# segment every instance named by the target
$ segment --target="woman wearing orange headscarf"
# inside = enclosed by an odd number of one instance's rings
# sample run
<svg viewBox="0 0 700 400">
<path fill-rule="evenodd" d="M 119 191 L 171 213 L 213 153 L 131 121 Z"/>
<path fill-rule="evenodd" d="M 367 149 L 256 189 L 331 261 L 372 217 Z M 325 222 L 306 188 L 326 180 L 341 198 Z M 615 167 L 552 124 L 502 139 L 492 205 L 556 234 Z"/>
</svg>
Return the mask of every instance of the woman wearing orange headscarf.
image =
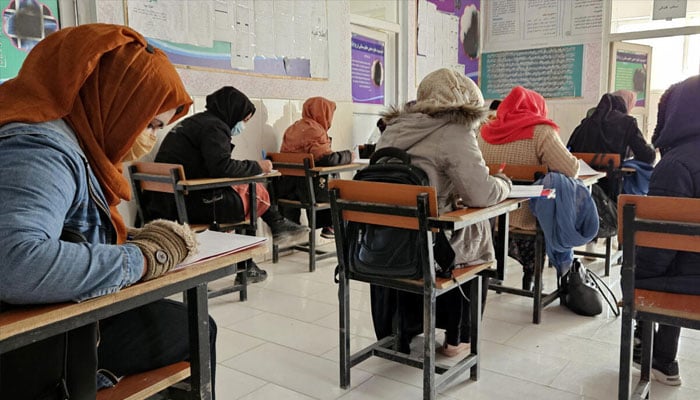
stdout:
<svg viewBox="0 0 700 400">
<path fill-rule="evenodd" d="M 0 215 L 0 300 L 4 304 L 36 304 L 83 300 L 117 291 L 142 279 L 155 279 L 184 259 L 195 247 L 194 236 L 188 227 L 167 221 L 156 221 L 135 232 L 131 240 L 126 241 L 126 227 L 116 208 L 119 202 L 130 198 L 130 187 L 122 172 L 122 161 L 142 156 L 153 148 L 155 131 L 185 114 L 191 102 L 177 73 L 163 52 L 150 46 L 142 36 L 127 27 L 103 24 L 89 24 L 60 30 L 43 40 L 30 52 L 17 77 L 0 85 L 0 174 L 4 177 L 0 185 L 0 198 L 3 204 Z M 189 357 L 186 308 L 177 302 L 159 301 L 100 321 L 100 341 L 95 360 L 94 328 L 81 343 L 93 344 L 92 351 L 80 352 L 76 361 L 74 347 L 68 350 L 68 360 L 64 360 L 62 337 L 48 339 L 3 355 L 0 377 L 0 397 L 17 399 L 42 397 L 57 390 L 62 365 L 82 366 L 85 379 L 68 379 L 72 398 L 94 398 L 96 379 L 101 387 L 115 378 L 163 366 Z"/>
<path fill-rule="evenodd" d="M 348 164 L 354 160 L 354 154 L 349 150 L 334 152 L 331 148 L 331 139 L 327 132 L 331 126 L 336 106 L 334 102 L 322 97 L 311 97 L 304 102 L 302 110 L 302 118 L 286 129 L 280 151 L 292 153 L 305 153 L 313 155 L 316 166 L 328 166 Z M 278 193 L 281 198 L 285 198 L 306 201 L 306 193 L 303 189 L 301 178 L 285 178 L 279 182 Z M 323 227 L 321 236 L 328 238 L 334 238 L 330 209 L 317 214 L 317 226 Z M 327 202 L 329 198 L 326 185 L 315 184 L 315 197 L 317 202 Z M 283 214 L 293 221 L 299 222 L 300 209 L 283 209 Z"/>
<path fill-rule="evenodd" d="M 578 161 L 564 146 L 559 136 L 559 127 L 547 117 L 547 107 L 544 99 L 539 93 L 516 85 L 498 106 L 495 119 L 482 126 L 479 138 L 479 146 L 487 164 L 530 165 L 544 165 L 551 171 L 559 172 L 570 177 L 576 177 L 578 173 Z M 523 275 L 522 286 L 524 290 L 531 290 L 534 272 L 534 239 L 511 239 L 509 245 L 509 255 L 519 261 L 523 267 Z M 510 227 L 533 231 L 537 228 L 535 218 L 529 208 L 525 207 L 510 214 Z"/>
</svg>

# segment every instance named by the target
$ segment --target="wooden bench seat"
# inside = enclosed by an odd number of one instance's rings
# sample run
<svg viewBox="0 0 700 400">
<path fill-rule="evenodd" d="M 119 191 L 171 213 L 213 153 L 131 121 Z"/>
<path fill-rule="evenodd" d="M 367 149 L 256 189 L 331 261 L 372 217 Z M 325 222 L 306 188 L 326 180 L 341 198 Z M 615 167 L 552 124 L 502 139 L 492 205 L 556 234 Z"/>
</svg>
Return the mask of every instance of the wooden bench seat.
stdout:
<svg viewBox="0 0 700 400">
<path fill-rule="evenodd" d="M 490 269 L 494 266 L 495 262 L 486 263 L 477 265 L 454 269 L 452 278 L 446 278 L 436 277 L 435 282 L 436 288 L 439 290 L 449 289 L 457 284 L 462 284 L 467 282 L 480 272 Z M 424 285 L 423 279 L 417 279 L 413 280 L 402 280 L 406 283 L 421 287 Z"/>
<path fill-rule="evenodd" d="M 662 313 L 670 316 L 700 321 L 700 296 L 656 291 L 641 289 L 635 289 L 635 310 L 643 312 L 649 312 Z"/>
<path fill-rule="evenodd" d="M 145 399 L 185 379 L 190 376 L 190 366 L 188 362 L 179 362 L 157 369 L 125 377 L 115 386 L 111 388 L 100 390 L 97 394 L 96 400 L 138 400 Z"/>
</svg>

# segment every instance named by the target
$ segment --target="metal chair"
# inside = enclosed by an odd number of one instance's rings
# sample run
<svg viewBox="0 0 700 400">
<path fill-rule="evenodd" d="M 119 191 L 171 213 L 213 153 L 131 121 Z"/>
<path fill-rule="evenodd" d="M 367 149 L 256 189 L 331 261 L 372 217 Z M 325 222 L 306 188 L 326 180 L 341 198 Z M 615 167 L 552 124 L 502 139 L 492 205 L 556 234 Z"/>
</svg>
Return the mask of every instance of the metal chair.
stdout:
<svg viewBox="0 0 700 400">
<path fill-rule="evenodd" d="M 478 273 L 489 268 L 492 263 L 457 269 L 453 273 L 453 279 L 435 277 L 432 232 L 429 226 L 429 218 L 437 214 L 437 200 L 435 188 L 431 187 L 362 181 L 334 180 L 330 182 L 330 198 L 334 223 L 336 248 L 338 255 L 340 334 L 340 387 L 347 388 L 350 384 L 350 369 L 371 356 L 376 356 L 423 369 L 423 399 L 436 399 L 436 392 L 469 368 L 472 381 L 479 378 L 479 365 L 481 302 L 481 279 Z M 399 352 L 400 332 L 397 326 L 393 334 L 353 354 L 350 351 L 350 294 L 349 285 L 351 279 L 405 292 L 421 295 L 423 299 L 423 330 L 424 338 L 423 355 L 417 356 Z M 402 279 L 364 275 L 353 272 L 348 265 L 348 245 L 347 222 L 365 223 L 398 228 L 418 230 L 416 247 L 420 249 L 420 263 L 422 267 L 422 279 Z M 436 298 L 440 296 L 469 281 L 471 294 L 470 311 L 471 329 L 470 334 L 471 352 L 452 366 L 436 363 L 435 355 Z"/>
<path fill-rule="evenodd" d="M 635 287 L 635 247 L 640 246 L 691 252 L 700 252 L 700 208 L 700 199 L 650 196 L 620 195 L 618 202 L 618 228 L 623 247 L 622 277 L 623 303 L 621 328 L 619 383 L 618 398 L 626 400 L 632 398 L 649 398 L 653 342 L 653 322 L 693 329 L 700 329 L 700 296 L 641 289 Z M 641 376 L 639 382 L 633 386 L 631 371 L 633 348 L 633 320 L 648 322 L 641 325 L 642 334 Z"/>
<path fill-rule="evenodd" d="M 187 190 L 181 182 L 186 181 L 183 165 L 175 164 L 151 162 L 136 162 L 129 166 L 129 170 L 133 193 L 137 207 L 138 219 L 143 223 L 153 219 L 149 213 L 144 200 L 144 192 L 172 193 L 179 223 L 189 223 L 185 200 L 185 196 L 192 190 L 204 190 L 216 188 L 231 187 L 231 180 L 220 179 L 202 180 L 196 185 L 187 185 Z M 208 224 L 189 224 L 194 231 L 202 231 L 208 229 L 222 231 L 236 231 L 255 236 L 256 228 L 256 218 L 251 218 L 237 223 L 223 224 L 213 221 Z M 243 273 L 240 276 L 240 284 L 235 283 L 231 286 L 216 290 L 208 291 L 208 297 L 212 298 L 239 291 L 239 297 L 242 302 L 247 300 L 247 275 Z M 256 215 L 255 183 L 250 183 L 249 193 L 251 208 L 250 215 Z M 239 269 L 238 273 L 245 272 L 247 265 L 247 261 L 245 266 Z"/>
</svg>

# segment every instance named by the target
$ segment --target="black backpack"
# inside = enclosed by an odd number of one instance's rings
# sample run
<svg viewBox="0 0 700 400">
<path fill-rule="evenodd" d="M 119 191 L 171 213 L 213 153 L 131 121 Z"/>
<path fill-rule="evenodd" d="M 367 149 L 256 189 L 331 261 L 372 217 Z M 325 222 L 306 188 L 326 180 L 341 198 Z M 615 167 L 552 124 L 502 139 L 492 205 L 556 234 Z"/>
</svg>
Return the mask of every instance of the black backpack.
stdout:
<svg viewBox="0 0 700 400">
<path fill-rule="evenodd" d="M 413 279 L 422 277 L 422 269 L 420 263 L 422 250 L 416 246 L 418 231 L 367 224 L 349 222 L 347 228 L 348 267 L 351 272 L 366 276 L 376 276 Z M 398 148 L 389 147 L 376 150 L 371 157 L 369 166 L 357 172 L 355 180 L 426 186 L 430 185 L 427 174 L 421 169 L 410 164 L 410 154 Z M 439 276 L 450 276 L 455 255 L 444 233 L 440 232 L 435 238 L 434 249 L 434 257 L 438 264 L 437 272 Z"/>
<path fill-rule="evenodd" d="M 596 184 L 592 186 L 591 195 L 595 203 L 599 218 L 599 228 L 597 238 L 607 238 L 617 235 L 618 226 L 617 215 L 617 209 L 616 202 L 609 197 L 599 185 Z"/>
</svg>

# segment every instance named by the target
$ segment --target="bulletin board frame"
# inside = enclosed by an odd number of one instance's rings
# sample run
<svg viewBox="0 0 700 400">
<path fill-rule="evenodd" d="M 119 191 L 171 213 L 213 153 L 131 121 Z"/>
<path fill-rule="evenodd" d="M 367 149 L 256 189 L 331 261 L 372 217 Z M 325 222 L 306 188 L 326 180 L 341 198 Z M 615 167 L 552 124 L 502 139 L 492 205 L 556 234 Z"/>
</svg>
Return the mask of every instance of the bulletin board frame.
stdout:
<svg viewBox="0 0 700 400">
<path fill-rule="evenodd" d="M 324 10 L 324 23 L 326 28 L 325 37 L 326 44 L 325 59 L 326 76 L 322 77 L 292 75 L 265 71 L 282 71 L 293 70 L 295 65 L 306 62 L 310 63 L 312 59 L 301 59 L 278 56 L 274 58 L 255 57 L 255 66 L 254 70 L 238 69 L 230 66 L 231 53 L 230 48 L 231 42 L 215 41 L 211 49 L 193 45 L 171 42 L 160 39 L 156 39 L 144 34 L 149 43 L 163 50 L 176 68 L 208 72 L 223 73 L 273 79 L 309 81 L 323 82 L 329 80 L 330 59 L 328 37 L 328 11 L 327 0 L 323 0 Z M 122 4 L 124 16 L 124 22 L 127 26 L 131 26 L 129 19 L 129 0 L 122 0 Z M 227 53 L 229 65 L 225 65 Z M 228 45 L 228 52 L 224 51 Z"/>
</svg>

